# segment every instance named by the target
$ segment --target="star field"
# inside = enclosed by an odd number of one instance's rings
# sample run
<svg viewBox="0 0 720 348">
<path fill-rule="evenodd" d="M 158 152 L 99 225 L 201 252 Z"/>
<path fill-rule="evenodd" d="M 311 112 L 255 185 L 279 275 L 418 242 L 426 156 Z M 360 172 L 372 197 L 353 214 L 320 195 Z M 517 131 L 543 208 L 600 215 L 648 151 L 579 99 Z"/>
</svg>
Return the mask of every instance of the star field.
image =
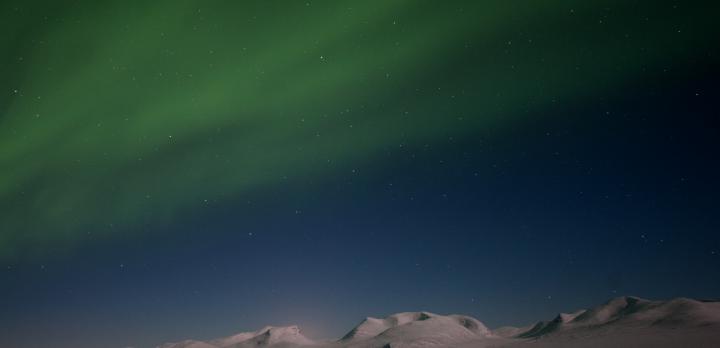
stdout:
<svg viewBox="0 0 720 348">
<path fill-rule="evenodd" d="M 471 314 L 490 326 L 519 325 L 570 308 L 582 308 L 618 295 L 714 298 L 720 290 L 720 210 L 717 204 L 720 138 L 716 109 L 718 68 L 714 6 L 701 1 L 495 2 L 458 1 L 427 3 L 396 1 L 208 2 L 187 0 L 146 3 L 71 1 L 0 2 L 0 243 L 0 347 L 143 347 L 189 337 L 218 337 L 267 325 L 300 324 L 310 337 L 335 337 L 360 318 L 411 310 Z"/>
</svg>

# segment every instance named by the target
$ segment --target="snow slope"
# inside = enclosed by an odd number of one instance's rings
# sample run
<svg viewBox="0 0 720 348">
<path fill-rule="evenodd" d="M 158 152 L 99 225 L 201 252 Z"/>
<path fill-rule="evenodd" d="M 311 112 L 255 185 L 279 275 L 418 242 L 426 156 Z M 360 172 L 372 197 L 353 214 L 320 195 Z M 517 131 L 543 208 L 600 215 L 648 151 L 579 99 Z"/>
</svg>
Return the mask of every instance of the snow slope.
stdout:
<svg viewBox="0 0 720 348">
<path fill-rule="evenodd" d="M 157 348 L 218 348 L 214 346 L 204 342 L 192 340 L 186 340 L 181 342 L 173 343 L 167 343 L 160 346 Z"/>
</svg>

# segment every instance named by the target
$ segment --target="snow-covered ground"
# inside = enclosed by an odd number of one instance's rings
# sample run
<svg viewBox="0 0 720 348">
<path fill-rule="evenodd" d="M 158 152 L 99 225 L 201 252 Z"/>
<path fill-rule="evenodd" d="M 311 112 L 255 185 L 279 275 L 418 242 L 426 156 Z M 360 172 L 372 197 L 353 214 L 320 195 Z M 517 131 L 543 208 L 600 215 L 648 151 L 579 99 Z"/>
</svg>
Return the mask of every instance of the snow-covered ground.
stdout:
<svg viewBox="0 0 720 348">
<path fill-rule="evenodd" d="M 539 322 L 526 328 L 505 327 L 494 330 L 490 330 L 475 318 L 459 315 L 441 315 L 425 312 L 412 312 L 400 313 L 383 318 L 367 318 L 340 339 L 332 342 L 314 342 L 303 335 L 297 326 L 281 327 L 266 327 L 258 331 L 241 333 L 228 337 L 205 342 L 190 340 L 162 345 L 158 348 L 241 348 L 264 347 L 285 348 L 296 347 L 319 348 L 392 348 L 409 347 L 518 348 L 598 348 L 602 347 L 713 348 L 720 347 L 720 302 L 696 300 L 681 298 L 665 301 L 650 301 L 634 297 L 619 297 L 595 308 L 560 314 L 552 320 Z"/>
</svg>

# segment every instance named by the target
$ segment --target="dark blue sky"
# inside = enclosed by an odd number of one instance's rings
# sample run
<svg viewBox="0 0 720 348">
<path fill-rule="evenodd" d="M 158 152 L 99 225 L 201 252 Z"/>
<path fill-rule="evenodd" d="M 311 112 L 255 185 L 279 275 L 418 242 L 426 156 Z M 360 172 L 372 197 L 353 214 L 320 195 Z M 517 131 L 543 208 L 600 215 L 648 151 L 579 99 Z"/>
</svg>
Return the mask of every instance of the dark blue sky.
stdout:
<svg viewBox="0 0 720 348">
<path fill-rule="evenodd" d="M 52 142 L 52 125 L 21 128 L 25 93 L 42 69 L 12 70 L 26 54 L 25 37 L 40 47 L 57 32 L 75 39 L 74 10 L 39 6 L 11 25 L 24 28 L 46 11 L 57 26 L 18 30 L 12 42 L 0 42 L 15 51 L 0 72 L 8 77 L 0 105 L 0 131 L 14 136 L 0 155 L 1 180 L 0 201 L 0 346 L 18 348 L 150 347 L 167 341 L 214 338 L 269 325 L 298 324 L 312 338 L 339 337 L 365 317 L 420 310 L 471 315 L 492 327 L 527 324 L 624 295 L 658 299 L 677 297 L 717 298 L 720 293 L 720 186 L 717 51 L 707 22 L 693 21 L 700 5 L 591 4 L 577 10 L 568 3 L 535 7 L 549 18 L 515 12 L 518 5 L 484 5 L 507 22 L 473 21 L 486 9 L 459 1 L 441 12 L 420 6 L 348 15 L 322 27 L 338 28 L 339 40 L 315 45 L 335 55 L 312 51 L 313 59 L 285 67 L 285 30 L 272 30 L 279 19 L 268 14 L 280 9 L 259 6 L 237 10 L 278 54 L 271 55 L 283 69 L 256 95 L 250 87 L 248 106 L 221 99 L 237 86 L 219 77 L 240 69 L 228 61 L 206 64 L 205 55 L 217 54 L 189 38 L 163 47 L 162 61 L 128 58 L 130 69 L 113 60 L 113 70 L 137 69 L 137 76 L 159 76 L 149 67 L 198 64 L 213 90 L 210 101 L 186 115 L 181 99 L 200 87 L 148 82 L 141 91 L 162 90 L 170 112 L 149 101 L 138 104 L 138 142 L 144 144 L 156 134 L 164 143 L 184 146 L 135 156 L 136 144 L 124 138 L 66 130 Z M 77 122 L 97 130 L 112 122 L 113 110 L 134 100 L 133 88 L 118 84 L 98 69 L 72 93 L 91 91 L 94 79 L 113 82 L 111 97 L 89 97 L 58 113 L 70 120 L 77 110 L 94 115 Z M 269 108 L 249 124 L 208 121 L 161 132 L 147 125 L 211 113 L 251 113 L 255 103 Z M 189 11 L 169 3 L 157 8 L 174 9 L 174 13 L 148 15 L 148 23 L 114 43 L 121 45 L 158 30 L 172 33 L 172 19 Z M 362 81 L 347 89 L 344 83 L 312 85 L 305 75 L 319 74 L 334 82 L 317 64 L 332 64 L 334 58 Z M 329 135 L 329 144 L 313 148 L 314 129 L 297 136 L 288 124 L 301 118 Z M 234 23 L 218 4 L 211 13 L 191 11 L 203 23 Z M 326 4 L 297 23 L 315 23 L 309 19 L 334 20 L 335 8 Z M 328 121 L 322 112 L 351 103 L 361 106 Z M 99 9 L 79 4 L 79 18 L 110 18 Z M 22 152 L 26 137 L 60 149 L 57 154 L 44 147 Z M 395 38 L 388 29 L 365 28 L 376 20 L 389 27 L 409 23 Z M 128 156 L 130 165 L 103 162 L 113 150 Z M 425 32 L 421 23 L 437 20 L 447 32 Z M 206 159 L 214 155 L 239 158 L 237 166 Z M 355 55 L 374 47 L 392 58 Z M 63 60 L 86 51 L 59 47 Z M 376 91 L 373 72 L 382 81 L 401 76 Z M 451 117 L 476 121 L 459 130 Z M 304 87 L 290 93 L 278 88 L 292 82 Z M 206 38 L 236 40 L 232 35 L 212 32 Z M 253 74 L 264 77 L 266 67 L 254 61 Z M 93 46 L 97 61 L 106 62 L 102 47 Z M 413 110 L 412 118 L 392 118 L 402 110 Z M 137 8 L 116 16 L 131 21 Z M 181 129 L 198 136 L 183 143 Z M 417 36 L 433 43 L 429 54 Z M 186 23 L 175 34 L 197 29 Z M 319 34 L 307 27 L 308 43 Z M 109 180 L 113 190 L 95 190 Z M 398 46 L 414 54 L 386 50 Z M 121 115 L 119 125 L 136 114 Z M 242 44 L 233 54 L 246 55 Z M 246 145 L 251 154 L 235 150 Z M 355 125 L 360 135 L 346 131 Z"/>
<path fill-rule="evenodd" d="M 388 151 L 371 165 L 335 168 L 334 175 L 322 181 L 300 180 L 256 193 L 241 201 L 212 202 L 205 210 L 166 225 L 147 224 L 144 228 L 160 232 L 119 241 L 100 241 L 78 251 L 48 259 L 7 264 L 2 273 L 2 345 L 32 347 L 55 341 L 70 347 L 145 345 L 190 337 L 210 338 L 271 324 L 298 324 L 315 337 L 337 337 L 365 316 L 380 316 L 399 311 L 419 310 L 474 315 L 491 326 L 529 323 L 561 311 L 590 306 L 614 296 L 628 294 L 652 298 L 716 297 L 720 288 L 720 243 L 717 200 L 719 169 L 716 158 L 719 132 L 715 106 L 714 71 L 699 71 L 696 76 L 638 82 L 619 96 L 584 105 L 561 106 L 535 113 L 532 120 L 498 136 L 492 130 L 472 138 Z"/>
</svg>

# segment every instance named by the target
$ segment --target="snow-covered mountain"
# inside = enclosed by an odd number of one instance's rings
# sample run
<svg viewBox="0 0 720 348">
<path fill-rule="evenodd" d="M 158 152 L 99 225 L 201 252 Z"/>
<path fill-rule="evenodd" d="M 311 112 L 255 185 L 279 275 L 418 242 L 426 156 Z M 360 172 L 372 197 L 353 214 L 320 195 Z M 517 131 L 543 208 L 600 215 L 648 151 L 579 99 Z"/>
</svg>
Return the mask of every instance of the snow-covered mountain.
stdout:
<svg viewBox="0 0 720 348">
<path fill-rule="evenodd" d="M 328 342 L 315 342 L 305 337 L 297 326 L 279 327 L 267 327 L 254 332 L 247 332 L 206 342 L 190 340 L 162 345 L 157 348 L 246 348 L 263 347 L 286 348 L 296 347 L 315 348 L 369 348 L 454 347 L 477 348 L 530 348 L 651 347 L 667 348 L 674 347 L 711 348 L 720 347 L 720 302 L 679 298 L 668 301 L 651 301 L 635 297 L 619 297 L 591 309 L 559 314 L 553 319 L 522 328 L 508 327 L 490 330 L 481 322 L 474 318 L 460 315 L 440 315 L 427 312 L 407 312 L 391 315 L 385 318 L 366 318 L 339 340 Z"/>
<path fill-rule="evenodd" d="M 570 314 L 562 313 L 550 321 L 539 322 L 528 330 L 517 334 L 515 337 L 522 338 L 536 338 L 568 331 L 587 329 L 597 330 L 604 327 L 632 328 L 649 327 L 665 327 L 669 329 L 677 329 L 720 325 L 720 303 L 714 302 L 703 302 L 685 298 L 679 298 L 668 301 L 650 301 L 635 297 L 618 297 L 604 304 L 588 310 L 580 310 Z"/>
<path fill-rule="evenodd" d="M 268 326 L 254 332 L 244 332 L 235 335 L 206 342 L 192 340 L 188 340 L 175 343 L 170 343 L 159 346 L 158 348 L 242 348 L 265 347 L 296 347 L 314 345 L 315 342 L 303 336 L 298 326 L 276 327 Z"/>
<path fill-rule="evenodd" d="M 552 320 L 539 322 L 529 327 L 523 328 L 505 327 L 494 331 L 495 335 L 504 337 L 507 341 L 495 347 L 565 348 L 602 347 L 652 347 L 663 348 L 676 347 L 691 348 L 720 347 L 720 301 L 701 301 L 685 298 L 678 298 L 667 301 L 651 301 L 635 297 L 619 297 L 591 309 L 559 314 Z M 478 342 L 470 342 L 462 347 L 486 347 Z"/>
<path fill-rule="evenodd" d="M 422 346 L 445 346 L 458 343 L 490 336 L 492 335 L 489 329 L 481 322 L 471 317 L 456 315 L 444 316 L 426 312 L 407 312 L 393 315 L 383 319 L 367 318 L 335 344 L 344 347 L 377 347 L 394 346 L 401 343 L 407 346 L 413 345 Z"/>
</svg>

